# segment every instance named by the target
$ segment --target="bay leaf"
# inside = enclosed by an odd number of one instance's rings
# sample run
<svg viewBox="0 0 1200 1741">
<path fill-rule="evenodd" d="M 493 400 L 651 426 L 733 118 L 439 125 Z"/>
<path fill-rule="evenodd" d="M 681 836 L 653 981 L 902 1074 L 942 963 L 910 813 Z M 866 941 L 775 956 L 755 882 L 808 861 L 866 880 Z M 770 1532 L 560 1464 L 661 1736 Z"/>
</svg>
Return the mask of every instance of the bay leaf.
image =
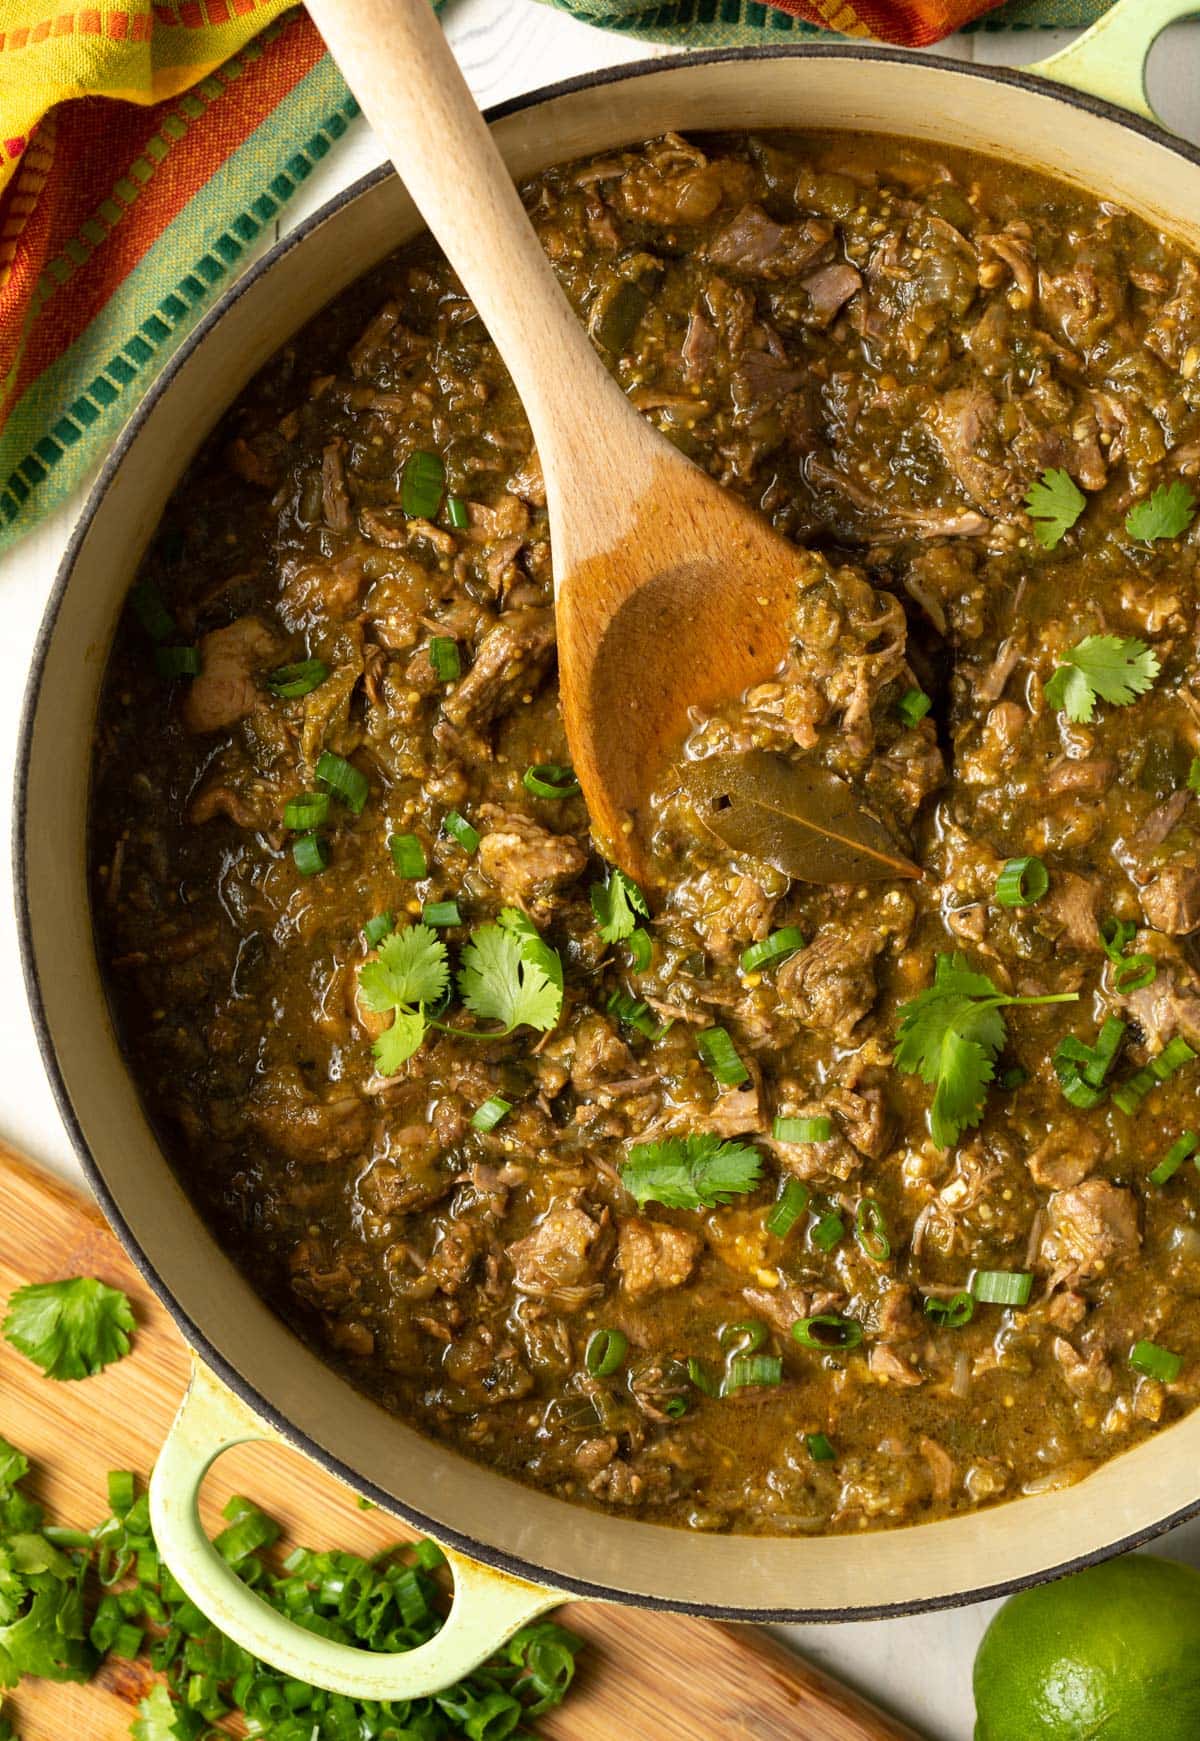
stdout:
<svg viewBox="0 0 1200 1741">
<path fill-rule="evenodd" d="M 922 870 L 906 858 L 884 824 L 864 809 L 851 786 L 832 771 L 814 764 L 793 762 L 772 751 L 750 751 L 743 754 L 714 756 L 680 766 L 681 783 L 705 828 L 732 850 L 763 860 L 796 879 L 814 883 L 868 882 L 902 877 L 921 878 Z"/>
</svg>

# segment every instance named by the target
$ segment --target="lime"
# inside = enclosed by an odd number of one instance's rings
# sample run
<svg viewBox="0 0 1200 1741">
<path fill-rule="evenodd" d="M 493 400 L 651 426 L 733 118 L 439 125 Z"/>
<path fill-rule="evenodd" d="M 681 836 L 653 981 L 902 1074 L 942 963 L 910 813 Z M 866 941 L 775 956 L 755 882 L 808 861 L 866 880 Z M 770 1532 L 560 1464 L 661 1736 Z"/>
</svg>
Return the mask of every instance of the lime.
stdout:
<svg viewBox="0 0 1200 1741">
<path fill-rule="evenodd" d="M 1194 1741 L 1200 1734 L 1200 1571 L 1159 1558 L 1136 1555 L 1106 1562 L 1082 1573 L 1017 1594 L 998 1611 L 981 1641 L 974 1667 L 975 1741 Z"/>
</svg>

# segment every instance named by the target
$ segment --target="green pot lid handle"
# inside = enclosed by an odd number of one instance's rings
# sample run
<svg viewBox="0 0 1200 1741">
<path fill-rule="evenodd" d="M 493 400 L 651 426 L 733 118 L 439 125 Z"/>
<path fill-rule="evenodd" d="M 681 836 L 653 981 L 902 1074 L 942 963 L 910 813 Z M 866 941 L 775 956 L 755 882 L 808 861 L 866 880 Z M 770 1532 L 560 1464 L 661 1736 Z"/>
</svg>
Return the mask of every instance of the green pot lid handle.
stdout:
<svg viewBox="0 0 1200 1741">
<path fill-rule="evenodd" d="M 199 1520 L 198 1497 L 206 1472 L 223 1452 L 246 1441 L 282 1439 L 195 1360 L 190 1385 L 159 1455 L 149 1489 L 152 1528 L 161 1557 L 188 1596 L 214 1624 L 243 1648 L 285 1675 L 361 1700 L 415 1699 L 434 1693 L 470 1674 L 529 1621 L 568 1599 L 561 1591 L 536 1585 L 484 1566 L 452 1550 L 444 1549 L 454 1577 L 454 1598 L 446 1624 L 434 1638 L 406 1653 L 379 1653 L 340 1644 L 311 1634 L 272 1609 L 242 1582 L 212 1546 Z"/>
<path fill-rule="evenodd" d="M 1162 123 L 1147 99 L 1145 75 L 1150 50 L 1164 27 L 1200 11 L 1200 0 L 1117 0 L 1107 13 L 1065 49 L 1023 70 L 1115 104 L 1139 116 Z"/>
</svg>

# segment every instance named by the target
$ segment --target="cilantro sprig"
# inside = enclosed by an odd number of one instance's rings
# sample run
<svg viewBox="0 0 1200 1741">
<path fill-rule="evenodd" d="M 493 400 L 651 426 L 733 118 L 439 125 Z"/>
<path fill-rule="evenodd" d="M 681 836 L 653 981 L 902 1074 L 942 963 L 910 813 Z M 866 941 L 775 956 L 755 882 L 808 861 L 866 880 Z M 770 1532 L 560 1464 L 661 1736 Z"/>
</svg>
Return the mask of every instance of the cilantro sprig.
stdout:
<svg viewBox="0 0 1200 1741">
<path fill-rule="evenodd" d="M 1078 992 L 1022 997 L 1003 994 L 986 974 L 971 969 L 964 955 L 937 955 L 934 984 L 901 1007 L 895 1058 L 898 1067 L 936 1088 L 930 1114 L 930 1132 L 939 1149 L 952 1147 L 965 1129 L 979 1124 L 996 1059 L 1008 1039 L 1002 1008 L 1078 1001 Z"/>
<path fill-rule="evenodd" d="M 545 1031 L 555 1025 L 561 1012 L 563 993 L 562 965 L 555 951 L 545 943 L 527 917 L 516 909 L 503 909 L 498 922 L 477 928 L 463 951 L 456 986 L 466 1008 L 483 1019 L 500 1021 L 500 1028 L 483 1031 L 450 1027 L 429 1013 L 444 1002 L 450 989 L 450 964 L 446 943 L 438 932 L 425 924 L 414 924 L 383 939 L 375 959 L 364 963 L 359 971 L 359 997 L 366 1008 L 377 1014 L 392 1013 L 393 1021 L 373 1042 L 373 1052 L 380 1075 L 393 1075 L 418 1050 L 431 1026 L 466 1038 L 502 1038 L 522 1025 Z"/>
<path fill-rule="evenodd" d="M 1044 686 L 1047 700 L 1075 723 L 1092 722 L 1097 698 L 1117 706 L 1127 705 L 1151 688 L 1160 671 L 1159 659 L 1143 641 L 1106 635 L 1086 637 L 1069 651 Z"/>
<path fill-rule="evenodd" d="M 27 1285 L 12 1293 L 2 1332 L 10 1344 L 55 1380 L 79 1380 L 93 1375 L 128 1353 L 135 1322 L 127 1295 L 91 1277 L 78 1277 L 56 1282 Z"/>
<path fill-rule="evenodd" d="M 615 943 L 630 937 L 637 927 L 638 917 L 649 918 L 649 910 L 645 897 L 638 885 L 622 871 L 613 867 L 606 882 L 592 884 L 589 892 L 592 908 L 600 935 L 606 943 Z"/>
<path fill-rule="evenodd" d="M 1178 480 L 1171 484 L 1158 486 L 1147 500 L 1135 504 L 1126 517 L 1125 528 L 1129 538 L 1148 543 L 1181 536 L 1191 524 L 1196 511 L 1196 499 L 1188 484 Z"/>
<path fill-rule="evenodd" d="M 641 1206 L 650 1201 L 681 1209 L 711 1208 L 754 1189 L 761 1176 L 762 1158 L 757 1148 L 723 1139 L 709 1132 L 633 1145 L 621 1170 L 622 1183 Z"/>
<path fill-rule="evenodd" d="M 1030 487 L 1025 499 L 1037 541 L 1046 549 L 1054 549 L 1079 518 L 1086 505 L 1086 498 L 1063 468 L 1046 470 Z"/>
</svg>

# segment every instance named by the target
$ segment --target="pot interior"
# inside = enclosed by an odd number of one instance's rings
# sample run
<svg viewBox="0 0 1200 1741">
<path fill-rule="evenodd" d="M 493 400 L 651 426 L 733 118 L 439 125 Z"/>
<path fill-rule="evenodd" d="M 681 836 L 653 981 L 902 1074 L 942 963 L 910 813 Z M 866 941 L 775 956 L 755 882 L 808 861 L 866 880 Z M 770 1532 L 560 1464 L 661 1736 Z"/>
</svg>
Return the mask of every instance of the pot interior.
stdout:
<svg viewBox="0 0 1200 1741">
<path fill-rule="evenodd" d="M 293 1337 L 222 1254 L 165 1163 L 125 1070 L 110 1023 L 92 942 L 85 841 L 92 728 L 108 646 L 128 583 L 171 489 L 200 441 L 254 372 L 311 314 L 420 227 L 398 178 L 380 173 L 334 203 L 254 270 L 205 325 L 126 434 L 96 492 L 51 604 L 27 713 L 17 850 L 27 968 L 44 1050 L 77 1144 L 92 1157 L 110 1213 L 202 1352 L 280 1426 L 364 1491 L 468 1550 L 564 1587 L 731 1614 L 827 1619 L 962 1600 L 1141 1539 L 1196 1504 L 1200 1412 L 1103 1467 L 1081 1485 L 913 1530 L 820 1539 L 702 1536 L 587 1511 L 523 1487 L 436 1446 L 359 1394 Z M 758 128 L 853 129 L 938 140 L 1042 167 L 1126 206 L 1200 247 L 1200 170 L 1189 151 L 1096 105 L 1008 76 L 871 51 L 828 49 L 716 55 L 623 72 L 514 107 L 496 123 L 496 134 L 515 176 L 668 131 Z"/>
</svg>

